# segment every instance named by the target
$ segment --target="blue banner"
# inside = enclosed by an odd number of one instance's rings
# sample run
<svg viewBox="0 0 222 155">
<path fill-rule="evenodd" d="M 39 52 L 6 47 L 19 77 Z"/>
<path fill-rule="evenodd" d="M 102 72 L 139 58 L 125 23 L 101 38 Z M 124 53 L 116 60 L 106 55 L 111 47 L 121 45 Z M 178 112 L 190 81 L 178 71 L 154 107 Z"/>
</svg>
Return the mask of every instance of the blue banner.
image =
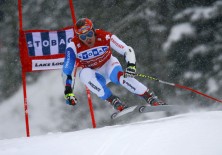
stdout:
<svg viewBox="0 0 222 155">
<path fill-rule="evenodd" d="M 30 32 L 26 33 L 26 41 L 27 43 L 29 56 L 44 56 L 58 54 L 64 53 L 68 43 L 70 42 L 74 35 L 73 29 L 67 29 L 69 30 L 59 31 L 40 32 Z"/>
</svg>

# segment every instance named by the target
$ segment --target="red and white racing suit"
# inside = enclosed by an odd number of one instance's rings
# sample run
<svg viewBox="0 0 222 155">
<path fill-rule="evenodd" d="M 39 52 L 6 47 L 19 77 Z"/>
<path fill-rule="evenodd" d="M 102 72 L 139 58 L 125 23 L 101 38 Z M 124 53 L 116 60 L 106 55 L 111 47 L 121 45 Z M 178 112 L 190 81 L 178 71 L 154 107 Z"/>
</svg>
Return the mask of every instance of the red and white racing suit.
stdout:
<svg viewBox="0 0 222 155">
<path fill-rule="evenodd" d="M 89 47 L 82 42 L 76 35 L 68 45 L 66 49 L 66 53 L 63 68 L 63 73 L 64 77 L 68 77 L 72 74 L 73 70 L 78 63 L 78 67 L 82 67 L 82 68 L 79 74 L 80 80 L 94 93 L 99 97 L 105 100 L 112 95 L 110 89 L 105 85 L 111 81 L 116 84 L 120 84 L 131 92 L 140 95 L 144 94 L 147 89 L 148 88 L 134 78 L 129 78 L 131 77 L 125 78 L 123 76 L 123 71 L 120 63 L 117 58 L 112 55 L 111 47 L 115 51 L 122 55 L 125 54 L 129 47 L 122 41 L 116 36 L 108 32 L 96 28 L 95 32 L 96 38 L 95 43 L 93 47 Z M 69 77 L 66 80 L 66 85 L 71 85 L 72 81 Z"/>
</svg>

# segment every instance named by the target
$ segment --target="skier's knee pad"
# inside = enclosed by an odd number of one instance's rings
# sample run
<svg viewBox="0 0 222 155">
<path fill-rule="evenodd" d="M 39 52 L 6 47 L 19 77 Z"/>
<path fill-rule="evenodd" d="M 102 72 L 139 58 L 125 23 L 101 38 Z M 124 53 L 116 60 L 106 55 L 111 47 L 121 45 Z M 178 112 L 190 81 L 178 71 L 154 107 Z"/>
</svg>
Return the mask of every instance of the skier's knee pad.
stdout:
<svg viewBox="0 0 222 155">
<path fill-rule="evenodd" d="M 122 74 L 123 76 L 123 71 L 121 66 L 116 66 L 111 73 L 109 79 L 110 77 L 110 80 L 114 83 L 119 85 L 120 84 L 119 79 Z"/>
</svg>

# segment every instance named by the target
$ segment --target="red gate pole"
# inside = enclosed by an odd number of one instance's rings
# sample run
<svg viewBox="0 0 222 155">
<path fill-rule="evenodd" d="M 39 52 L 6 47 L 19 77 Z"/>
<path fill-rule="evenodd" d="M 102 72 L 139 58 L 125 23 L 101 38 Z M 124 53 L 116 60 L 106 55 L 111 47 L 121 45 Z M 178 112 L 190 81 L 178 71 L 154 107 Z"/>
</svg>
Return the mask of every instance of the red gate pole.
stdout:
<svg viewBox="0 0 222 155">
<path fill-rule="evenodd" d="M 72 17 L 73 23 L 74 25 L 76 22 L 75 12 L 72 0 L 69 0 L 69 3 Z"/>
<path fill-rule="evenodd" d="M 30 137 L 30 132 L 29 123 L 28 108 L 27 98 L 26 87 L 26 74 L 23 70 L 22 73 L 22 77 L 23 89 L 24 101 L 24 105 L 25 117 L 26 129 L 26 133 L 27 137 Z"/>
<path fill-rule="evenodd" d="M 26 133 L 27 137 L 30 137 L 29 119 L 28 114 L 28 105 L 27 100 L 26 85 L 26 73 L 22 67 L 22 80 L 23 88 L 24 104 L 25 119 L 26 129 Z M 19 23 L 19 47 L 20 53 L 23 52 L 22 39 L 23 28 L 22 19 L 22 0 L 18 0 L 18 7 Z M 20 58 L 22 59 L 21 56 Z"/>
<path fill-rule="evenodd" d="M 93 128 L 96 128 L 96 123 L 94 115 L 94 111 L 91 97 L 90 92 L 90 91 L 86 86 L 86 90 L 88 101 L 90 112 L 92 124 Z"/>
</svg>

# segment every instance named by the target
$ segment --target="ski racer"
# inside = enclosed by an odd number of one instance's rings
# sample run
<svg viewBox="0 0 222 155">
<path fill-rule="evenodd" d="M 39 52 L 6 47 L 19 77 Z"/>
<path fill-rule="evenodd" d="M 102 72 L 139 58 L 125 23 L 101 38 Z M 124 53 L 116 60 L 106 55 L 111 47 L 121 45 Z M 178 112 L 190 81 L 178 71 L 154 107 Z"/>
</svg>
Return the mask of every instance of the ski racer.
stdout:
<svg viewBox="0 0 222 155">
<path fill-rule="evenodd" d="M 165 103 L 158 99 L 158 98 L 153 92 L 140 82 L 133 77 L 136 75 L 136 60 L 135 53 L 132 47 L 128 46 L 115 35 L 109 32 L 99 29 L 94 29 L 93 24 L 91 20 L 87 18 L 80 18 L 74 26 L 75 36 L 68 45 L 65 52 L 65 58 L 63 66 L 63 77 L 65 85 L 65 89 L 64 93 L 65 95 L 66 103 L 70 105 L 77 105 L 77 99 L 73 92 L 72 84 L 73 80 L 71 75 L 78 61 L 78 67 L 82 67 L 79 73 L 80 80 L 87 86 L 90 91 L 94 93 L 103 100 L 109 102 L 116 110 L 121 111 L 129 106 L 124 103 L 115 95 L 111 91 L 107 86 L 108 82 L 113 82 L 115 84 L 120 85 L 124 87 L 131 92 L 145 99 L 148 104 L 152 106 L 164 105 Z M 124 56 L 127 64 L 125 71 L 124 72 L 120 63 L 117 58 L 112 55 L 111 48 L 115 51 Z"/>
</svg>

